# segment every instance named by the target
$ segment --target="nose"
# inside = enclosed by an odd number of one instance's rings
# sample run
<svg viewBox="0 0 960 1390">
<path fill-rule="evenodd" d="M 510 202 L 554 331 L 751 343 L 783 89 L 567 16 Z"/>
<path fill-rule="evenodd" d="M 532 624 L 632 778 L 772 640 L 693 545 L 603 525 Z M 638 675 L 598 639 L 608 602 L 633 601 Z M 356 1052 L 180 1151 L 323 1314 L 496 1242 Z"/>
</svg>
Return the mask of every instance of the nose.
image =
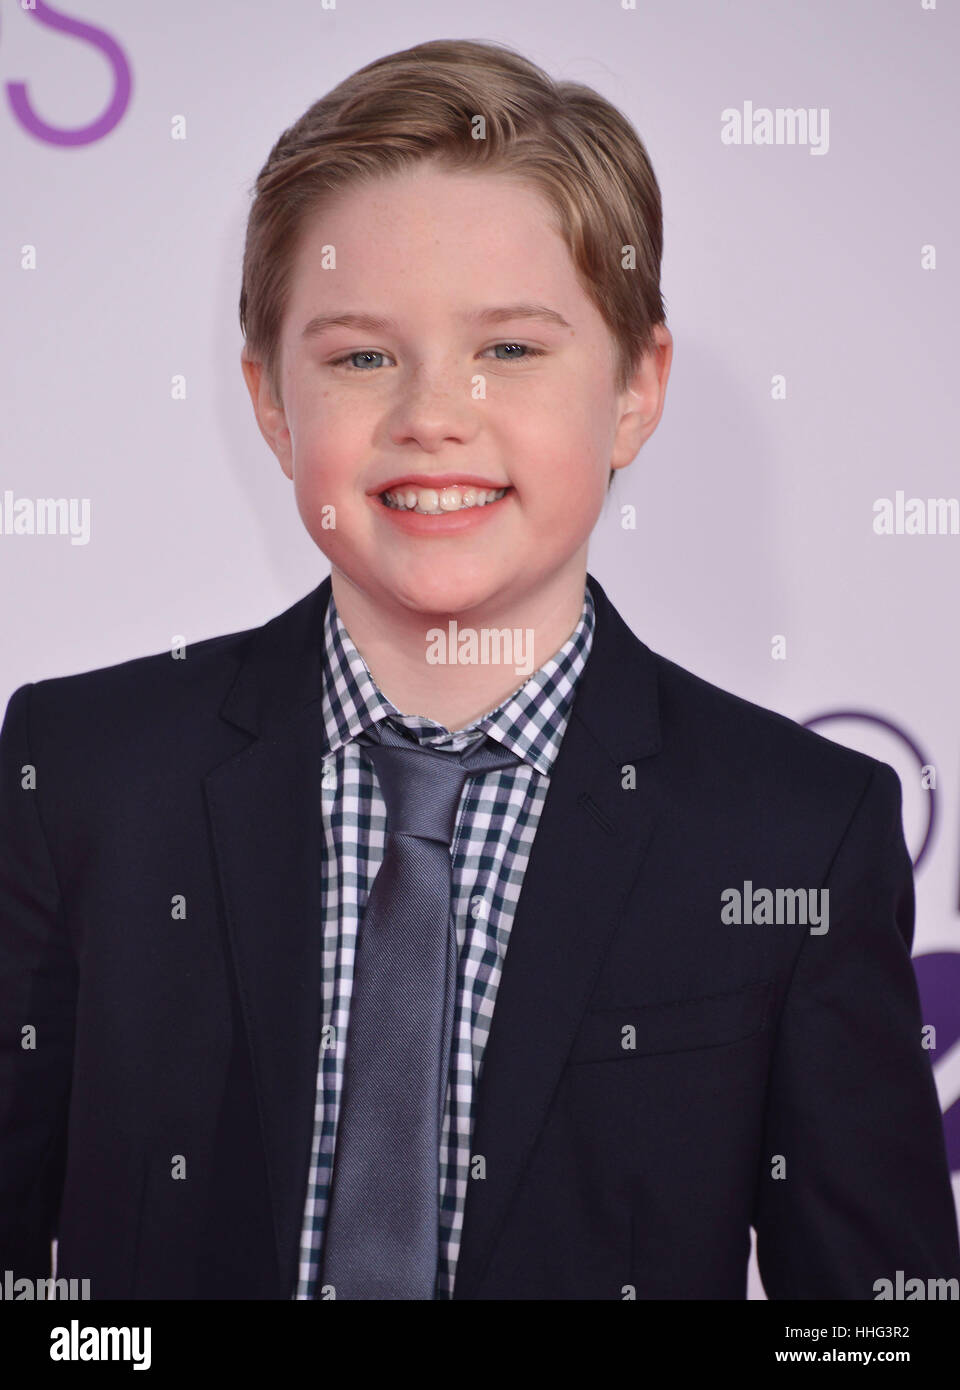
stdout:
<svg viewBox="0 0 960 1390">
<path fill-rule="evenodd" d="M 428 452 L 434 452 L 449 441 L 466 443 L 474 438 L 479 427 L 478 406 L 474 396 L 474 379 L 462 367 L 451 363 L 431 365 L 420 363 L 400 385 L 390 420 L 390 439 L 396 445 L 415 443 Z"/>
</svg>

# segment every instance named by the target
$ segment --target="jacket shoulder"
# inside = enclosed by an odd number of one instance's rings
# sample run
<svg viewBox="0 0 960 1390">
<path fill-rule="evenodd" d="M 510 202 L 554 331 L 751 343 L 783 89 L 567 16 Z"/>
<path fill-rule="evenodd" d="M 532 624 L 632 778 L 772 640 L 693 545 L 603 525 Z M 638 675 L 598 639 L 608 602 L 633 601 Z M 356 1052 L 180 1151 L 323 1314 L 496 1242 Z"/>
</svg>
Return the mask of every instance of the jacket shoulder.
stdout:
<svg viewBox="0 0 960 1390">
<path fill-rule="evenodd" d="M 134 699 L 142 710 L 145 704 L 171 697 L 174 691 L 197 688 L 235 673 L 249 641 L 260 629 L 255 627 L 196 641 L 186 645 L 179 656 L 170 651 L 132 658 L 83 672 L 43 679 L 29 683 L 33 708 L 52 712 L 68 710 L 72 716 L 88 709 L 104 710 L 124 707 Z"/>
<path fill-rule="evenodd" d="M 899 791 L 899 780 L 893 768 L 880 760 L 836 742 L 782 714 L 723 689 L 657 653 L 651 652 L 657 671 L 660 713 L 664 735 L 692 748 L 705 767 L 737 775 L 748 782 L 775 781 L 793 788 L 830 787 L 832 795 L 841 790 L 856 796 L 874 777 Z"/>
</svg>

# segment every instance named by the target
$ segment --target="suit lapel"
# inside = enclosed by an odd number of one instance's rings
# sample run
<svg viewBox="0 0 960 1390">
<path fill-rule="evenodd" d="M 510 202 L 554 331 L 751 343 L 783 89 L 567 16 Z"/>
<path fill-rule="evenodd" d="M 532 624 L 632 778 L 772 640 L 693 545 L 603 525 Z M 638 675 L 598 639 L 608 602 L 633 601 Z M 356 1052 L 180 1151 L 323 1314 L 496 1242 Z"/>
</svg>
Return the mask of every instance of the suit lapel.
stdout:
<svg viewBox="0 0 960 1390">
<path fill-rule="evenodd" d="M 279 1266 L 286 1294 L 295 1276 L 312 1137 L 322 1014 L 321 783 L 325 742 L 322 719 L 322 624 L 331 585 L 328 577 L 316 590 L 253 634 L 247 657 L 221 711 L 223 718 L 259 738 L 206 776 L 205 787 L 231 950 L 249 1048 L 264 1143 Z"/>
<path fill-rule="evenodd" d="M 592 648 L 577 688 L 573 709 L 554 767 L 513 922 L 477 1090 L 471 1153 L 485 1158 L 484 1180 L 469 1179 L 454 1298 L 475 1298 L 516 1189 L 544 1121 L 595 980 L 621 916 L 621 905 L 646 856 L 656 819 L 655 753 L 660 749 L 654 656 L 628 629 L 591 575 L 597 621 Z M 635 788 L 625 788 L 626 768 L 634 768 Z"/>
<path fill-rule="evenodd" d="M 469 1182 L 455 1289 L 457 1299 L 474 1296 L 543 1121 L 599 968 L 620 918 L 620 906 L 645 857 L 655 821 L 653 771 L 659 738 L 654 657 L 625 625 L 596 580 L 588 576 L 597 614 L 593 645 L 578 686 L 569 723 L 555 763 L 511 932 L 477 1091 L 472 1152 L 485 1157 L 487 1178 Z M 331 588 L 329 577 L 301 601 L 251 634 L 245 657 L 220 715 L 256 739 L 204 778 L 230 944 L 250 1053 L 264 1141 L 279 1266 L 285 1289 L 295 1276 L 314 1119 L 321 1023 L 321 853 L 321 777 L 326 744 L 322 722 L 322 623 Z M 623 789 L 623 767 L 635 768 L 636 788 Z"/>
</svg>

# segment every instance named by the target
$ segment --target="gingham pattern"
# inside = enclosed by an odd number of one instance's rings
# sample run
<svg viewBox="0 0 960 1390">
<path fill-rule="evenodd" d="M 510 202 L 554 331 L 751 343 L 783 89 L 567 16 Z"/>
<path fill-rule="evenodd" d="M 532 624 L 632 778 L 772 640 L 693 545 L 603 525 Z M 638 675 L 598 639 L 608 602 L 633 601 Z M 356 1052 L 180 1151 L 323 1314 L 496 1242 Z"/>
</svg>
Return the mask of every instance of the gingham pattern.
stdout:
<svg viewBox="0 0 960 1390">
<path fill-rule="evenodd" d="M 323 717 L 327 743 L 322 790 L 324 841 L 322 852 L 323 934 L 322 969 L 324 1044 L 320 1050 L 314 1130 L 295 1299 L 312 1299 L 321 1250 L 343 1075 L 343 1064 L 358 926 L 385 850 L 385 807 L 371 769 L 353 740 L 385 716 L 426 746 L 457 752 L 489 735 L 524 760 L 518 765 L 469 780 L 464 787 L 452 848 L 453 905 L 460 956 L 451 1066 L 440 1146 L 440 1257 L 436 1297 L 452 1297 L 468 1181 L 475 1083 L 479 1076 L 509 934 L 554 761 L 564 735 L 578 679 L 589 654 L 594 630 L 594 604 L 586 584 L 581 619 L 567 643 L 495 710 L 456 734 L 424 716 L 403 716 L 379 690 L 341 622 L 331 593 L 324 620 Z"/>
</svg>

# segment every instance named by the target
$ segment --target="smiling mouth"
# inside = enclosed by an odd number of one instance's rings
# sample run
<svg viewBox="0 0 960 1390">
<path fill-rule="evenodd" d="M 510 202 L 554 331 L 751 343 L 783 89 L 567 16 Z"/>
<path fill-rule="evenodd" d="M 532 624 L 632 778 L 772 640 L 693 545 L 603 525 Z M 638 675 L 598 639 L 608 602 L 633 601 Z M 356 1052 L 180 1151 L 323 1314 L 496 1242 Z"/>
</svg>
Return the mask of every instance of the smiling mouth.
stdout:
<svg viewBox="0 0 960 1390">
<path fill-rule="evenodd" d="M 401 511 L 410 511 L 416 514 L 438 516 L 488 505 L 500 500 L 512 488 L 484 489 L 467 486 L 436 489 L 401 486 L 379 494 L 380 501 L 388 508 Z"/>
</svg>

